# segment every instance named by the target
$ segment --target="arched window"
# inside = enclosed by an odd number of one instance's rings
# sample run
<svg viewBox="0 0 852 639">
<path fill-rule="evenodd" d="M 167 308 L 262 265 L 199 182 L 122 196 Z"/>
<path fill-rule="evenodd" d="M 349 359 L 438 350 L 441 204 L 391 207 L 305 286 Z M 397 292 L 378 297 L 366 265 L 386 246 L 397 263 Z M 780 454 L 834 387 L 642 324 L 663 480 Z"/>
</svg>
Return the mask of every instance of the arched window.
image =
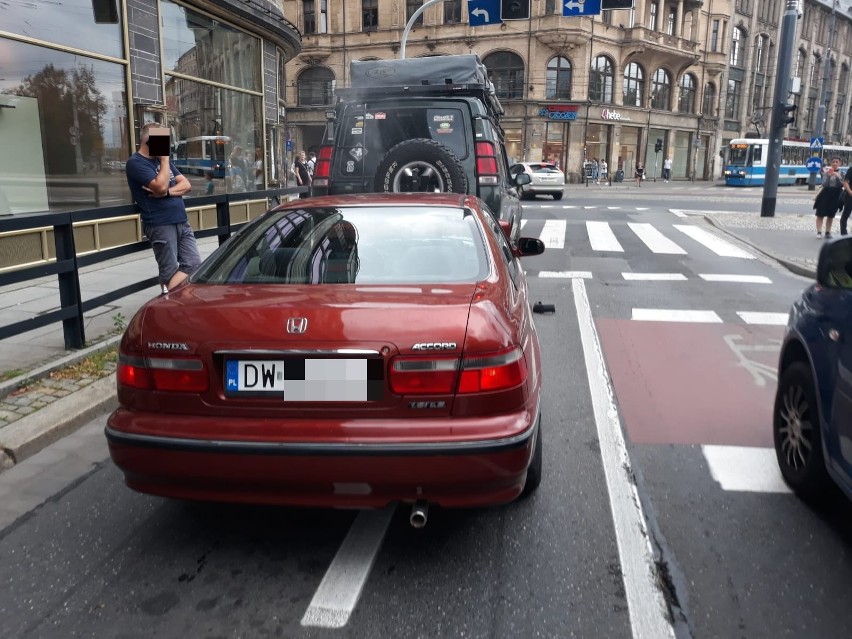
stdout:
<svg viewBox="0 0 852 639">
<path fill-rule="evenodd" d="M 334 75 L 329 69 L 322 67 L 314 67 L 306 70 L 299 75 L 298 80 L 298 103 L 301 106 L 330 105 L 333 103 L 333 89 Z"/>
<path fill-rule="evenodd" d="M 613 103 L 614 81 L 614 68 L 612 63 L 608 57 L 600 55 L 596 57 L 593 62 L 590 72 L 589 89 L 589 100 L 606 103 Z"/>
<path fill-rule="evenodd" d="M 548 62 L 546 76 L 546 99 L 562 99 L 567 100 L 571 98 L 572 69 L 570 61 L 563 57 L 554 57 Z"/>
<path fill-rule="evenodd" d="M 848 64 L 845 62 L 841 64 L 841 69 L 838 84 L 838 95 L 845 95 L 847 91 L 848 86 L 849 68 Z"/>
<path fill-rule="evenodd" d="M 654 74 L 652 81 L 651 107 L 655 109 L 666 110 L 671 110 L 671 79 L 669 73 L 664 69 L 660 68 Z"/>
<path fill-rule="evenodd" d="M 812 58 L 809 81 L 809 86 L 812 88 L 818 88 L 818 84 L 822 62 L 821 57 L 818 53 L 814 52 Z"/>
<path fill-rule="evenodd" d="M 522 99 L 524 92 L 524 67 L 522 59 L 516 53 L 505 51 L 491 53 L 482 60 L 488 70 L 490 78 L 494 85 L 497 97 L 501 99 Z"/>
<path fill-rule="evenodd" d="M 678 111 L 682 113 L 694 113 L 697 83 L 694 74 L 687 73 L 682 76 L 680 84 L 680 93 L 678 105 Z"/>
<path fill-rule="evenodd" d="M 706 83 L 704 89 L 702 108 L 702 114 L 706 117 L 716 117 L 716 107 L 717 101 L 716 88 L 713 83 Z"/>
<path fill-rule="evenodd" d="M 625 70 L 623 82 L 623 106 L 643 106 L 645 81 L 643 68 L 637 63 L 631 62 Z"/>
<path fill-rule="evenodd" d="M 743 68 L 745 63 L 743 47 L 743 43 L 745 42 L 745 35 L 744 30 L 738 27 L 733 30 L 729 62 L 731 67 Z"/>
<path fill-rule="evenodd" d="M 799 49 L 796 57 L 795 64 L 793 72 L 792 77 L 797 77 L 802 78 L 803 76 L 804 62 L 806 57 L 806 53 L 803 49 Z"/>
</svg>

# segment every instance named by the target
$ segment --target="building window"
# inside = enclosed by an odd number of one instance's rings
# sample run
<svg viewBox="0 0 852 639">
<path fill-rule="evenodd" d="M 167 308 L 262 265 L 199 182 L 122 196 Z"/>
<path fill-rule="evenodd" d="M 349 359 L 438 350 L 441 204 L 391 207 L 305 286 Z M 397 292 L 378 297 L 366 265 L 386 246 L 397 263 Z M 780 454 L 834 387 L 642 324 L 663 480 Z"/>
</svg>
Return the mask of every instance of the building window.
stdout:
<svg viewBox="0 0 852 639">
<path fill-rule="evenodd" d="M 444 24 L 457 24 L 461 23 L 462 9 L 461 0 L 446 0 L 443 2 L 444 10 Z"/>
<path fill-rule="evenodd" d="M 657 31 L 658 7 L 659 7 L 658 2 L 655 1 L 650 3 L 648 29 L 652 31 Z"/>
<path fill-rule="evenodd" d="M 729 79 L 728 82 L 728 90 L 725 105 L 725 117 L 729 119 L 739 119 L 740 104 L 742 85 L 741 81 Z"/>
<path fill-rule="evenodd" d="M 677 9 L 673 7 L 669 9 L 666 28 L 666 33 L 669 35 L 675 35 L 675 26 L 677 14 Z"/>
<path fill-rule="evenodd" d="M 849 72 L 849 68 L 848 64 L 844 62 L 841 66 L 841 69 L 838 84 L 838 94 L 844 94 L 847 92 L 848 84 Z"/>
<path fill-rule="evenodd" d="M 744 64 L 742 45 L 744 38 L 744 34 L 742 28 L 735 28 L 733 31 L 729 62 L 731 66 L 741 68 Z"/>
<path fill-rule="evenodd" d="M 623 88 L 623 105 L 641 107 L 643 103 L 645 81 L 644 76 L 644 70 L 638 63 L 632 62 L 627 67 L 624 73 Z"/>
<path fill-rule="evenodd" d="M 671 79 L 669 73 L 664 69 L 658 69 L 654 74 L 652 81 L 651 107 L 655 109 L 666 110 L 670 110 L 671 106 Z"/>
<path fill-rule="evenodd" d="M 697 83 L 694 75 L 687 73 L 682 76 L 680 84 L 680 92 L 678 108 L 679 112 L 684 113 L 694 113 Z"/>
<path fill-rule="evenodd" d="M 497 97 L 503 99 L 522 99 L 524 92 L 524 67 L 522 59 L 515 53 L 503 51 L 490 54 L 482 61 L 488 70 L 489 76 L 495 87 Z"/>
<path fill-rule="evenodd" d="M 569 60 L 563 57 L 555 57 L 550 60 L 547 66 L 546 79 L 546 99 L 554 99 L 569 100 L 571 96 L 572 68 Z"/>
<path fill-rule="evenodd" d="M 795 64 L 793 73 L 793 77 L 802 78 L 802 71 L 804 66 L 804 62 L 806 54 L 803 50 L 799 49 L 796 56 Z"/>
<path fill-rule="evenodd" d="M 299 106 L 310 106 L 329 105 L 333 103 L 334 93 L 334 75 L 329 69 L 322 67 L 314 67 L 306 70 L 299 75 L 298 80 L 298 102 Z"/>
<path fill-rule="evenodd" d="M 598 102 L 609 103 L 613 103 L 614 85 L 614 68 L 610 59 L 605 56 L 597 56 L 594 61 L 590 70 L 589 89 L 589 100 Z"/>
<path fill-rule="evenodd" d="M 737 0 L 736 5 L 736 11 L 739 13 L 750 14 L 750 4 L 749 0 Z"/>
<path fill-rule="evenodd" d="M 820 75 L 821 60 L 821 56 L 817 53 L 813 53 L 812 58 L 812 63 L 810 71 L 809 84 L 809 88 L 816 88 L 818 85 Z"/>
<path fill-rule="evenodd" d="M 707 83 L 704 88 L 703 102 L 702 109 L 702 114 L 706 117 L 715 117 L 716 113 L 716 89 L 714 83 Z"/>
<path fill-rule="evenodd" d="M 710 52 L 717 52 L 720 33 L 720 20 L 716 19 L 712 21 L 712 26 L 710 48 Z"/>
<path fill-rule="evenodd" d="M 761 35 L 758 35 L 755 40 L 755 55 L 754 68 L 756 73 L 762 73 L 764 65 L 764 52 L 765 36 Z"/>
<path fill-rule="evenodd" d="M 559 9 L 559 15 L 561 15 L 561 5 L 555 0 L 545 0 L 545 15 L 552 15 L 557 14 L 557 6 Z"/>
<path fill-rule="evenodd" d="M 423 6 L 423 0 L 406 0 L 406 15 L 407 23 L 418 9 Z M 422 26 L 423 22 L 423 12 L 417 18 L 417 19 L 414 23 L 415 26 Z"/>
<path fill-rule="evenodd" d="M 304 21 L 303 29 L 305 34 L 311 34 L 318 33 L 317 26 L 315 0 L 304 0 L 303 5 L 303 23 Z"/>
<path fill-rule="evenodd" d="M 362 31 L 367 32 L 376 31 L 378 27 L 378 0 L 362 0 Z"/>
<path fill-rule="evenodd" d="M 812 132 L 816 113 L 816 97 L 809 97 L 807 101 L 807 109 L 805 123 L 805 129 Z"/>
</svg>

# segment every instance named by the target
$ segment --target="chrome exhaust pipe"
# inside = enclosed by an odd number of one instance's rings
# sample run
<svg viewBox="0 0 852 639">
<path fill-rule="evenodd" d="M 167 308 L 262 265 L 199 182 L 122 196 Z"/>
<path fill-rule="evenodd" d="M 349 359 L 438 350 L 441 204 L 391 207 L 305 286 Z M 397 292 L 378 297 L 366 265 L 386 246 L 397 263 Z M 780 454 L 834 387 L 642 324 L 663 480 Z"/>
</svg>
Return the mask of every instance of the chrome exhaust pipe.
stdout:
<svg viewBox="0 0 852 639">
<path fill-rule="evenodd" d="M 410 515 L 410 522 L 411 526 L 418 529 L 422 528 L 426 525 L 428 517 L 428 503 L 419 501 L 412 506 L 412 509 Z"/>
</svg>

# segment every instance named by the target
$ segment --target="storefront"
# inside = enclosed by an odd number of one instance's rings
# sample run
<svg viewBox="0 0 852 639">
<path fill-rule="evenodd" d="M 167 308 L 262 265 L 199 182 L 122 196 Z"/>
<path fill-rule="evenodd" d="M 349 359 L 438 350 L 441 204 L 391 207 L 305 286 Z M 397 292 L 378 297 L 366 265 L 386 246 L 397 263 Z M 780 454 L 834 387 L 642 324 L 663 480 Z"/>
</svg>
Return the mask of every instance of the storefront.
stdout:
<svg viewBox="0 0 852 639">
<path fill-rule="evenodd" d="M 265 184 L 275 184 L 279 170 L 279 104 L 279 68 L 300 49 L 298 32 L 272 0 L 254 0 L 251 5 L 235 0 L 183 3 L 167 0 L 64 0 L 60 8 L 50 2 L 15 3 L 13 8 L 0 8 L 0 136 L 5 150 L 0 159 L 0 214 L 70 210 L 130 203 L 123 165 L 134 150 L 138 129 L 145 120 L 156 120 L 170 127 L 173 159 L 194 184 L 193 195 L 204 195 L 208 174 L 213 174 L 216 191 L 233 187 L 224 175 L 227 158 L 240 156 L 252 165 L 257 157 L 263 160 Z"/>
</svg>

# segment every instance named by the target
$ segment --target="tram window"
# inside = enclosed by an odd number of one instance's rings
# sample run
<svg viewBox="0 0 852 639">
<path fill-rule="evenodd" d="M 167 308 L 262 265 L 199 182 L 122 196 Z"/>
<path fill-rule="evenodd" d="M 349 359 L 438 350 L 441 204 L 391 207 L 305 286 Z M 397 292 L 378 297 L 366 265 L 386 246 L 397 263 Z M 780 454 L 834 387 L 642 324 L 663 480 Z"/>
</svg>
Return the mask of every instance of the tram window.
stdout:
<svg viewBox="0 0 852 639">
<path fill-rule="evenodd" d="M 750 164 L 755 165 L 760 165 L 762 160 L 762 153 L 763 147 L 759 145 L 753 145 L 752 148 L 752 156 L 751 160 L 752 160 Z"/>
</svg>

